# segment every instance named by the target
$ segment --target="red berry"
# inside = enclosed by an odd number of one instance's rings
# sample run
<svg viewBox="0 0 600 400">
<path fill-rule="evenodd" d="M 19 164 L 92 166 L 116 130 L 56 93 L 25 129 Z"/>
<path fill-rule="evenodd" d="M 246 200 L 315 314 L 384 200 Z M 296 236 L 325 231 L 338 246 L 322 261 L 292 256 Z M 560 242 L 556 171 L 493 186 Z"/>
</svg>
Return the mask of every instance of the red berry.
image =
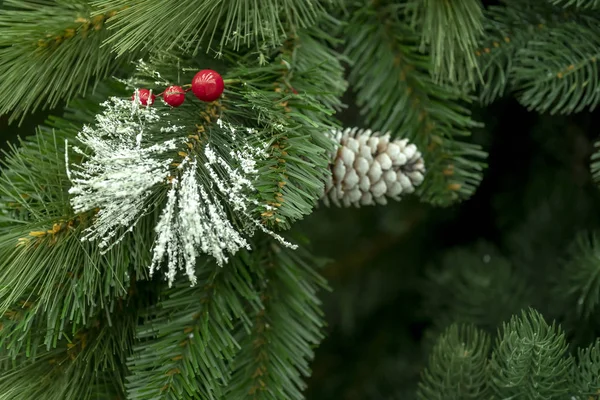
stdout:
<svg viewBox="0 0 600 400">
<path fill-rule="evenodd" d="M 210 102 L 217 100 L 220 97 L 224 90 L 224 83 L 220 74 L 212 70 L 200 70 L 194 77 L 192 81 L 192 91 L 197 98 L 203 101 Z"/>
<path fill-rule="evenodd" d="M 153 93 L 151 97 L 150 96 L 150 90 L 146 89 L 139 89 L 137 90 L 139 98 L 139 99 L 142 105 L 143 105 L 145 106 L 149 104 L 147 103 L 154 104 L 156 96 Z M 135 100 L 135 92 L 133 96 L 132 95 L 132 100 Z M 148 102 L 148 101 L 150 97 L 150 102 Z"/>
<path fill-rule="evenodd" d="M 177 107 L 184 103 L 185 97 L 185 92 L 182 87 L 178 86 L 170 86 L 163 92 L 163 98 L 165 102 L 169 105 L 173 107 Z"/>
</svg>

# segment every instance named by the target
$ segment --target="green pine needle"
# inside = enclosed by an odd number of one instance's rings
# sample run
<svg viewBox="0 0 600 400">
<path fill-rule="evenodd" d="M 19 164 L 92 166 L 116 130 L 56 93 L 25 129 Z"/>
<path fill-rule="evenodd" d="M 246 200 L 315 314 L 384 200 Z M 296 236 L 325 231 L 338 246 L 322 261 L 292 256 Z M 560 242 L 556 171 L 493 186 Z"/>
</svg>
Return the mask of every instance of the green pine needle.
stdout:
<svg viewBox="0 0 600 400">
<path fill-rule="evenodd" d="M 103 317 L 96 318 L 88 327 L 80 329 L 72 334 L 64 335 L 54 349 L 45 349 L 42 345 L 38 345 L 33 354 L 19 353 L 15 363 L 13 357 L 0 351 L 0 400 L 25 399 L 56 400 L 76 399 L 81 400 L 111 400 L 124 398 L 124 360 L 131 351 L 134 328 L 137 322 L 137 307 L 120 308 L 110 319 Z"/>
<path fill-rule="evenodd" d="M 577 353 L 577 362 L 573 371 L 572 382 L 573 388 L 572 392 L 577 394 L 579 399 L 595 399 L 600 393 L 600 341 L 598 341 L 583 349 L 579 349 Z"/>
<path fill-rule="evenodd" d="M 413 22 L 421 37 L 421 50 L 427 49 L 431 55 L 432 73 L 435 82 L 463 85 L 469 84 L 474 85 L 481 77 L 475 52 L 483 33 L 483 7 L 480 0 L 413 0 L 408 3 L 407 8 L 414 11 Z"/>
<path fill-rule="evenodd" d="M 561 272 L 561 277 L 556 288 L 556 293 L 567 301 L 580 319 L 586 319 L 592 316 L 597 312 L 600 301 L 600 237 L 597 232 L 581 232 L 575 239 L 569 249 L 569 257 Z"/>
<path fill-rule="evenodd" d="M 54 347 L 66 329 L 77 330 L 102 309 L 112 310 L 117 299 L 127 296 L 131 277 L 142 278 L 146 275 L 152 231 L 147 218 L 142 221 L 140 228 L 126 238 L 122 246 L 114 248 L 106 254 L 102 254 L 96 243 L 81 242 L 82 231 L 89 225 L 91 215 L 74 215 L 70 207 L 68 192 L 70 183 L 66 174 L 65 157 L 65 140 L 72 140 L 80 124 L 91 120 L 104 91 L 112 92 L 118 89 L 113 85 L 101 89 L 91 98 L 74 102 L 75 111 L 68 111 L 64 118 L 54 118 L 47 123 L 55 128 L 41 127 L 35 136 L 21 141 L 21 147 L 15 148 L 6 155 L 0 180 L 0 196 L 6 213 L 0 216 L 0 318 L 5 329 L 0 330 L 0 344 L 13 356 L 23 351 L 30 353 L 41 343 L 48 348 Z"/>
<path fill-rule="evenodd" d="M 279 45 L 289 31 L 311 26 L 325 13 L 324 6 L 338 0 L 319 0 L 315 1 L 279 0 L 254 1 L 232 0 L 208 0 L 200 2 L 193 0 L 162 0 L 158 2 L 153 0 L 97 0 L 92 3 L 103 12 L 115 9 L 122 10 L 115 16 L 115 24 L 111 27 L 112 35 L 107 42 L 115 47 L 119 56 L 136 49 L 165 50 L 181 48 L 195 52 L 203 46 L 208 52 L 213 41 L 219 41 L 218 52 L 227 46 L 238 50 L 244 45 L 248 46 Z"/>
<path fill-rule="evenodd" d="M 568 7 L 572 7 L 584 9 L 600 9 L 600 0 L 547 0 L 555 5 L 560 6 L 567 8 Z"/>
<path fill-rule="evenodd" d="M 235 336 L 241 325 L 250 325 L 248 313 L 258 306 L 258 298 L 252 287 L 247 264 L 243 256 L 234 258 L 225 268 L 218 268 L 214 261 L 206 261 L 198 265 L 198 284 L 191 288 L 186 278 L 169 290 L 165 284 L 161 293 L 161 301 L 154 307 L 147 310 L 144 323 L 138 326 L 136 338 L 139 343 L 135 346 L 133 354 L 126 364 L 131 372 L 127 379 L 128 400 L 147 400 L 170 399 L 174 400 L 223 398 L 224 387 L 230 382 L 229 363 L 240 349 Z M 253 305 L 249 310 L 246 305 L 249 301 Z"/>
<path fill-rule="evenodd" d="M 550 31 L 561 28 L 564 23 L 575 20 L 577 16 L 546 3 L 535 0 L 505 0 L 503 6 L 492 6 L 486 9 L 484 25 L 486 33 L 476 52 L 484 81 L 477 87 L 477 94 L 482 104 L 487 105 L 508 93 L 522 89 L 515 80 L 520 58 L 529 54 L 527 49 L 537 46 L 547 40 Z M 537 76 L 531 75 L 531 78 L 540 79 L 544 77 L 537 71 Z M 546 55 L 538 55 L 546 60 Z"/>
<path fill-rule="evenodd" d="M 314 348 L 323 338 L 324 319 L 317 292 L 327 286 L 325 280 L 315 272 L 315 260 L 306 249 L 293 251 L 273 246 L 265 248 L 269 253 L 264 253 L 252 263 L 259 276 L 260 295 L 262 307 L 253 314 L 251 333 L 241 343 L 242 349 L 235 359 L 233 366 L 233 378 L 224 398 L 263 400 L 278 400 L 282 399 L 299 400 L 304 399 L 303 390 L 307 387 L 303 380 L 310 375 L 309 361 L 314 357 Z"/>
<path fill-rule="evenodd" d="M 513 85 L 518 88 L 518 100 L 531 111 L 565 114 L 583 111 L 586 108 L 592 110 L 600 103 L 600 81 L 597 77 L 599 73 L 600 51 L 600 39 L 599 18 L 582 18 L 577 22 L 566 22 L 548 31 L 524 48 L 520 49 L 514 66 Z"/>
<path fill-rule="evenodd" d="M 434 347 L 427 366 L 423 372 L 418 390 L 418 399 L 423 400 L 444 400 L 448 399 L 477 400 L 488 398 L 489 394 L 488 383 L 488 371 L 487 367 L 491 341 L 488 334 L 470 325 L 461 325 L 453 324 L 439 337 Z"/>
<path fill-rule="evenodd" d="M 541 314 L 531 309 L 513 317 L 509 323 L 504 324 L 501 334 L 498 339 L 490 362 L 491 386 L 497 398 L 503 399 L 514 398 L 524 398 L 536 400 L 561 398 L 569 393 L 569 374 L 573 364 L 573 359 L 568 354 L 568 347 L 564 334 L 561 329 L 553 324 L 548 325 Z"/>
<path fill-rule="evenodd" d="M 100 80 L 111 75 L 135 55 L 131 53 L 117 61 L 111 51 L 111 47 L 101 45 L 109 36 L 106 28 L 112 14 L 108 13 L 91 17 L 92 10 L 86 1 L 6 0 L 6 9 L 0 9 L 0 78 L 0 92 L 4 94 L 0 98 L 0 114 L 11 114 L 11 120 L 24 117 L 26 113 L 41 108 L 53 108 L 61 102 L 69 101 L 79 94 L 84 94 Z"/>
</svg>

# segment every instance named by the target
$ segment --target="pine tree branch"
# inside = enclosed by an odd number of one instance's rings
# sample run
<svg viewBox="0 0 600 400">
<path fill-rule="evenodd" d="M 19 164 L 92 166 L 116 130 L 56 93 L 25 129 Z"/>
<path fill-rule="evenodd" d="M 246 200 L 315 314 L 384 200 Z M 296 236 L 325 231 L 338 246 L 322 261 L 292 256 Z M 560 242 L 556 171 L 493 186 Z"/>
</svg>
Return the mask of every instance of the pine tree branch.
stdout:
<svg viewBox="0 0 600 400">
<path fill-rule="evenodd" d="M 520 102 L 530 110 L 541 112 L 559 113 L 564 114 L 583 111 L 585 108 L 594 109 L 600 101 L 600 84 L 596 78 L 598 74 L 598 64 L 600 57 L 600 31 L 597 18 L 582 18 L 577 22 L 567 22 L 548 31 L 547 34 L 520 50 L 514 68 L 514 84 L 518 89 L 518 97 Z M 544 62 L 540 63 L 541 58 Z"/>
<path fill-rule="evenodd" d="M 242 349 L 234 360 L 232 380 L 226 394 L 226 398 L 239 399 L 269 400 L 290 399 L 300 400 L 304 398 L 302 391 L 306 388 L 302 378 L 310 376 L 309 362 L 314 356 L 314 346 L 318 345 L 323 336 L 321 330 L 324 325 L 323 314 L 320 307 L 320 301 L 316 295 L 318 290 L 326 287 L 326 281 L 315 272 L 313 265 L 315 261 L 306 250 L 291 251 L 274 246 L 263 256 L 262 260 L 255 260 L 254 266 L 260 266 L 264 271 L 256 271 L 263 276 L 260 280 L 262 308 L 254 314 L 252 330 L 242 343 Z"/>
<path fill-rule="evenodd" d="M 31 353 L 22 352 L 15 358 L 0 351 L 0 399 L 12 400 L 18 398 L 49 400 L 79 399 L 84 400 L 100 399 L 111 400 L 124 398 L 124 358 L 130 353 L 134 329 L 137 321 L 135 307 L 119 309 L 111 319 L 103 318 L 96 319 L 90 326 L 77 330 L 71 335 L 64 335 L 53 349 L 46 349 L 39 345 Z"/>
<path fill-rule="evenodd" d="M 489 398 L 488 377 L 488 355 L 490 351 L 490 338 L 488 334 L 470 325 L 458 325 L 454 324 L 448 327 L 438 339 L 430 357 L 428 367 L 423 371 L 418 391 L 418 396 L 420 400 L 469 399 L 480 399 Z"/>
<path fill-rule="evenodd" d="M 108 36 L 107 27 L 117 10 L 108 10 L 103 14 L 92 15 L 93 11 L 85 1 L 7 0 L 5 9 L 0 10 L 0 28 L 2 32 L 0 39 L 0 92 L 5 94 L 0 99 L 0 115 L 10 113 L 12 119 L 23 118 L 26 113 L 40 108 L 54 107 L 62 101 L 68 101 L 78 94 L 85 94 L 91 84 L 95 85 L 100 80 L 114 73 L 121 66 L 125 65 L 135 54 L 131 54 L 116 60 L 109 47 L 101 45 Z"/>
<path fill-rule="evenodd" d="M 482 162 L 486 155 L 478 146 L 462 141 L 478 124 L 471 120 L 468 110 L 460 103 L 469 100 L 457 89 L 434 83 L 430 76 L 430 59 L 420 54 L 417 48 L 417 37 L 410 28 L 396 17 L 403 10 L 397 6 L 386 6 L 370 3 L 356 10 L 346 33 L 348 38 L 347 48 L 349 57 L 354 64 L 349 78 L 357 90 L 358 103 L 361 107 L 373 129 L 392 132 L 394 136 L 406 137 L 424 153 L 427 177 L 417 193 L 425 200 L 437 205 L 446 205 L 468 198 L 479 184 L 484 166 Z"/>
<path fill-rule="evenodd" d="M 412 18 L 416 31 L 420 32 L 421 42 L 421 51 L 428 49 L 431 56 L 433 80 L 437 83 L 445 83 L 463 85 L 474 85 L 481 77 L 475 52 L 484 31 L 483 26 L 483 8 L 480 0 L 410 0 L 406 6 L 413 14 Z"/>
<path fill-rule="evenodd" d="M 555 5 L 564 7 L 565 8 L 570 7 L 574 7 L 584 9 L 600 9 L 600 0 L 547 0 Z"/>
<path fill-rule="evenodd" d="M 573 385 L 571 392 L 576 394 L 578 399 L 592 399 L 600 393 L 600 341 L 597 340 L 586 348 L 577 350 L 577 362 L 575 367 L 572 372 L 571 380 Z"/>
<path fill-rule="evenodd" d="M 0 193 L 6 214 L 0 215 L 0 278 L 2 282 L 0 289 L 0 317 L 6 329 L 0 330 L 0 343 L 13 357 L 22 350 L 29 352 L 40 343 L 52 348 L 68 327 L 77 330 L 101 309 L 113 309 L 116 299 L 128 296 L 130 280 L 146 276 L 146 267 L 149 262 L 149 246 L 153 229 L 146 225 L 147 219 L 142 222 L 139 229 L 127 238 L 123 246 L 102 254 L 95 243 L 81 242 L 82 233 L 91 222 L 91 214 L 74 214 L 69 204 L 68 190 L 70 186 L 65 167 L 65 140 L 73 138 L 80 124 L 91 118 L 104 89 L 112 91 L 114 87 L 101 89 L 93 99 L 74 102 L 82 110 L 62 118 L 54 118 L 50 123 L 55 129 L 42 127 L 35 136 L 22 141 L 22 146 L 7 155 L 0 181 Z"/>
<path fill-rule="evenodd" d="M 498 339 L 490 361 L 491 383 L 492 390 L 497 397 L 502 398 L 525 396 L 532 399 L 553 398 L 559 398 L 569 393 L 568 375 L 572 367 L 573 359 L 567 352 L 568 348 L 563 332 L 553 324 L 549 326 L 539 312 L 530 309 L 519 316 L 514 316 L 509 323 L 503 325 L 502 334 Z"/>
<path fill-rule="evenodd" d="M 581 232 L 577 236 L 569 248 L 568 260 L 563 266 L 560 277 L 554 289 L 557 296 L 564 299 L 564 302 L 568 304 L 570 310 L 574 310 L 578 318 L 585 320 L 595 313 L 600 302 L 600 238 L 597 232 Z"/>
<path fill-rule="evenodd" d="M 247 301 L 254 308 L 258 307 L 258 298 L 251 286 L 251 278 L 248 273 L 249 254 L 234 258 L 223 270 L 219 268 L 212 262 L 205 262 L 200 271 L 197 285 L 191 288 L 187 280 L 169 289 L 164 286 L 160 303 L 147 311 L 144 323 L 138 327 L 136 337 L 138 343 L 127 363 L 131 373 L 127 379 L 128 398 L 139 400 L 215 398 L 222 398 L 224 388 L 230 381 L 229 363 L 240 348 L 235 336 L 240 324 L 247 326 L 251 323 L 246 308 Z"/>
<path fill-rule="evenodd" d="M 581 63 L 578 69 L 571 63 L 592 51 L 588 39 L 582 43 L 577 40 L 567 43 L 561 37 L 563 31 L 582 30 L 581 34 L 585 37 L 593 34 L 595 28 L 587 29 L 589 22 L 579 25 L 584 21 L 575 13 L 555 7 L 550 4 L 532 0 L 521 1 L 505 0 L 506 6 L 493 6 L 486 10 L 485 30 L 486 34 L 475 54 L 478 58 L 483 76 L 483 84 L 479 85 L 478 94 L 481 102 L 486 105 L 510 91 L 517 92 L 523 104 L 538 111 L 572 112 L 595 103 L 593 89 L 588 90 L 588 86 L 594 87 L 593 83 L 587 81 L 586 63 Z M 550 60 L 550 63 L 535 64 L 539 57 Z M 578 87 L 577 81 L 587 82 Z"/>
<path fill-rule="evenodd" d="M 595 150 L 591 157 L 590 167 L 593 177 L 593 179 L 596 184 L 600 184 L 600 141 L 596 141 L 594 144 Z"/>
<path fill-rule="evenodd" d="M 252 45 L 260 48 L 266 45 L 278 46 L 287 32 L 313 25 L 325 12 L 324 6 L 338 0 L 320 0 L 309 2 L 293 0 L 265 0 L 249 2 L 240 0 L 230 1 L 210 0 L 199 3 L 194 0 L 168 0 L 157 3 L 151 0 L 140 1 L 126 0 L 96 0 L 93 4 L 104 12 L 114 9 L 125 9 L 116 15 L 113 34 L 107 42 L 115 47 L 119 56 L 140 48 L 151 50 L 168 50 L 179 48 L 196 53 L 202 46 L 207 52 L 216 38 L 220 37 L 218 51 L 228 46 L 238 50 L 244 45 Z"/>
</svg>

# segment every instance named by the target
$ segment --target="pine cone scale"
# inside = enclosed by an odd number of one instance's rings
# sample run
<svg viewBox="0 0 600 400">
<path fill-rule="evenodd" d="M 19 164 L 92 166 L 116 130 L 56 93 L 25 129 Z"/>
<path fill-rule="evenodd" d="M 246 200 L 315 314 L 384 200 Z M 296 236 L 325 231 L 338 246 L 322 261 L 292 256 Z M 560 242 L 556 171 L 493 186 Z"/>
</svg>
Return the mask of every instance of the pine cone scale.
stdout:
<svg viewBox="0 0 600 400">
<path fill-rule="evenodd" d="M 331 203 L 337 206 L 362 206 L 379 204 L 383 205 L 387 204 L 387 199 L 400 200 L 400 195 L 413 193 L 416 187 L 424 181 L 425 167 L 423 158 L 415 145 L 408 143 L 408 139 L 401 139 L 391 140 L 389 134 L 382 135 L 376 132 L 354 128 L 335 132 L 334 135 L 340 146 L 332 156 L 331 165 L 331 175 L 325 186 L 325 191 L 322 199 L 327 206 Z"/>
</svg>

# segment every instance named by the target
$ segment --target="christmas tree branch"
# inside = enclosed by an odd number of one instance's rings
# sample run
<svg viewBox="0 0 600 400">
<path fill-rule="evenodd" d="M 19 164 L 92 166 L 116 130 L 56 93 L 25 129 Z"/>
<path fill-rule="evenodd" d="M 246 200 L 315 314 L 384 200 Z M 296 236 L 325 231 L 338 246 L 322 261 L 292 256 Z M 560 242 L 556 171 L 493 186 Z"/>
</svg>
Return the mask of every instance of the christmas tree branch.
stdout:
<svg viewBox="0 0 600 400">
<path fill-rule="evenodd" d="M 554 323 L 550 326 L 538 312 L 530 309 L 514 316 L 509 323 L 504 324 L 501 334 L 496 343 L 490 361 L 490 385 L 494 394 L 500 398 L 509 398 L 513 396 L 526 396 L 531 398 L 556 397 L 566 396 L 569 392 L 569 373 L 572 367 L 573 359 L 567 352 L 567 345 L 564 333 Z"/>
<path fill-rule="evenodd" d="M 586 18 L 580 17 L 578 22 L 566 22 L 550 30 L 543 36 L 538 37 L 535 41 L 530 42 L 528 46 L 520 50 L 514 66 L 514 85 L 518 90 L 519 101 L 530 110 L 563 114 L 583 111 L 585 108 L 594 109 L 600 101 L 600 83 L 590 77 L 595 75 L 598 70 L 598 63 L 600 58 L 599 19 L 591 17 Z M 538 63 L 540 59 L 546 60 L 542 63 Z"/>
<path fill-rule="evenodd" d="M 421 37 L 421 50 L 428 49 L 431 56 L 432 72 L 435 82 L 464 85 L 469 84 L 473 85 L 481 79 L 475 52 L 484 31 L 483 26 L 483 8 L 480 0 L 457 0 L 447 1 L 433 0 L 421 1 L 410 0 L 406 6 L 413 14 L 413 24 Z"/>
<path fill-rule="evenodd" d="M 40 107 L 54 107 L 62 101 L 68 101 L 77 95 L 84 93 L 92 87 L 100 80 L 114 73 L 121 66 L 125 65 L 135 54 L 131 53 L 117 61 L 111 51 L 111 47 L 101 45 L 108 36 L 106 27 L 119 9 L 108 10 L 104 13 L 91 15 L 95 11 L 83 0 L 58 2 L 43 0 L 29 0 L 25 1 L 7 0 L 5 9 L 0 10 L 0 77 L 0 91 L 5 94 L 0 99 L 0 115 L 10 113 L 12 120 Z"/>
<path fill-rule="evenodd" d="M 136 337 L 138 342 L 127 364 L 131 372 L 127 385 L 129 399 L 151 399 L 214 398 L 222 398 L 224 389 L 230 380 L 229 363 L 240 348 L 235 336 L 241 322 L 245 327 L 250 324 L 246 302 L 253 304 L 251 309 L 258 307 L 258 298 L 251 285 L 247 262 L 250 256 L 246 255 L 235 259 L 223 269 L 218 268 L 214 262 L 205 262 L 200 269 L 197 286 L 193 287 L 186 281 L 162 292 L 160 303 L 147 311 L 146 321 L 138 327 Z"/>
<path fill-rule="evenodd" d="M 199 3 L 194 0 L 168 0 L 157 3 L 152 1 L 112 0 L 96 0 L 93 4 L 103 11 L 126 8 L 116 16 L 113 34 L 108 42 L 116 48 L 118 54 L 122 55 L 138 48 L 168 50 L 178 48 L 182 48 L 196 52 L 202 47 L 209 50 L 215 37 L 221 37 L 216 50 L 220 51 L 227 46 L 238 50 L 245 44 L 261 48 L 265 45 L 278 46 L 288 31 L 313 25 L 318 18 L 325 13 L 325 5 L 339 0 L 321 0 L 310 2 L 291 0 L 265 0 L 249 2 L 238 0 L 232 1 L 210 0 Z"/>
<path fill-rule="evenodd" d="M 145 225 L 148 219 L 141 221 L 140 229 L 127 237 L 125 245 L 103 254 L 95 243 L 81 242 L 82 233 L 92 222 L 92 213 L 75 214 L 70 206 L 68 192 L 70 186 L 65 164 L 65 140 L 75 137 L 78 124 L 90 119 L 98 105 L 97 97 L 76 103 L 83 111 L 61 118 L 53 118 L 50 124 L 56 128 L 41 127 L 35 136 L 22 141 L 22 146 L 7 155 L 0 181 L 0 192 L 5 213 L 0 216 L 0 275 L 3 284 L 0 288 L 0 315 L 8 324 L 6 329 L 0 330 L 0 341 L 13 355 L 26 345 L 27 352 L 40 343 L 52 348 L 68 326 L 78 329 L 100 310 L 112 310 L 117 299 L 128 295 L 130 278 L 146 277 L 152 228 Z M 113 86 L 102 90 L 114 90 Z M 101 89 L 96 96 L 101 96 Z"/>
<path fill-rule="evenodd" d="M 429 365 L 423 372 L 419 386 L 418 394 L 420 400 L 441 400 L 449 398 L 478 399 L 489 398 L 488 378 L 488 358 L 491 340 L 488 334 L 471 325 L 459 325 L 453 324 L 444 331 L 437 341 L 430 356 Z"/>
<path fill-rule="evenodd" d="M 520 92 L 522 102 L 527 106 L 540 111 L 552 109 L 556 112 L 564 112 L 569 107 L 584 107 L 592 101 L 585 99 L 592 96 L 584 86 L 572 91 L 565 91 L 565 86 L 577 79 L 577 72 L 574 67 L 570 68 L 571 61 L 559 61 L 559 59 L 576 59 L 584 55 L 576 52 L 586 47 L 584 42 L 577 48 L 565 48 L 566 43 L 558 37 L 548 40 L 554 36 L 551 32 L 559 32 L 577 22 L 580 17 L 575 13 L 557 8 L 547 3 L 530 0 L 524 1 L 507 0 L 505 6 L 491 6 L 486 11 L 485 27 L 486 33 L 475 53 L 478 59 L 484 79 L 477 92 L 481 102 L 486 105 L 501 97 L 508 91 Z M 541 57 L 557 60 L 554 67 L 551 62 L 546 68 L 554 69 L 549 73 L 555 78 L 548 78 L 548 72 L 539 72 L 537 64 L 532 74 L 528 67 L 532 62 L 532 57 Z M 542 96 L 533 97 L 536 92 L 533 88 L 534 84 L 545 91 Z M 593 28 L 586 32 L 579 32 L 586 37 L 593 33 Z M 556 93 L 564 93 L 564 101 L 560 96 Z M 558 76 L 570 75 L 562 80 Z"/>
<path fill-rule="evenodd" d="M 324 324 L 320 301 L 316 295 L 318 290 L 326 287 L 326 281 L 316 273 L 314 265 L 316 261 L 306 250 L 291 251 L 275 246 L 267 246 L 261 258 L 254 261 L 254 267 L 260 266 L 260 270 L 255 270 L 259 275 L 260 296 L 262 307 L 254 313 L 252 330 L 242 343 L 242 349 L 233 362 L 234 369 L 232 382 L 228 388 L 226 398 L 264 400 L 294 399 L 299 400 L 304 398 L 302 393 L 305 388 L 304 378 L 310 375 L 309 362 L 314 356 L 313 347 L 319 344 L 323 336 L 321 330 Z"/>
<path fill-rule="evenodd" d="M 354 11 L 354 16 L 348 27 L 348 54 L 353 63 L 350 80 L 356 87 L 358 101 L 373 129 L 391 131 L 394 136 L 407 138 L 423 151 L 428 174 L 418 192 L 423 199 L 436 205 L 446 205 L 469 197 L 478 185 L 482 175 L 484 153 L 478 146 L 462 141 L 478 124 L 471 120 L 469 112 L 460 102 L 468 100 L 459 90 L 434 83 L 430 76 L 431 60 L 418 52 L 416 34 L 396 16 L 403 10 L 397 6 L 387 6 L 376 3 L 369 3 Z"/>
<path fill-rule="evenodd" d="M 574 7 L 584 9 L 600 9 L 600 0 L 547 0 L 553 4 L 567 8 L 568 7 Z"/>
<path fill-rule="evenodd" d="M 35 342 L 32 351 L 19 353 L 15 363 L 13 356 L 0 352 L 0 399 L 26 398 L 50 400 L 77 399 L 87 400 L 124 398 L 124 358 L 130 353 L 137 312 L 136 308 L 121 308 L 110 321 L 101 317 L 95 320 L 88 326 L 63 336 L 54 348 L 47 349 Z"/>
</svg>

